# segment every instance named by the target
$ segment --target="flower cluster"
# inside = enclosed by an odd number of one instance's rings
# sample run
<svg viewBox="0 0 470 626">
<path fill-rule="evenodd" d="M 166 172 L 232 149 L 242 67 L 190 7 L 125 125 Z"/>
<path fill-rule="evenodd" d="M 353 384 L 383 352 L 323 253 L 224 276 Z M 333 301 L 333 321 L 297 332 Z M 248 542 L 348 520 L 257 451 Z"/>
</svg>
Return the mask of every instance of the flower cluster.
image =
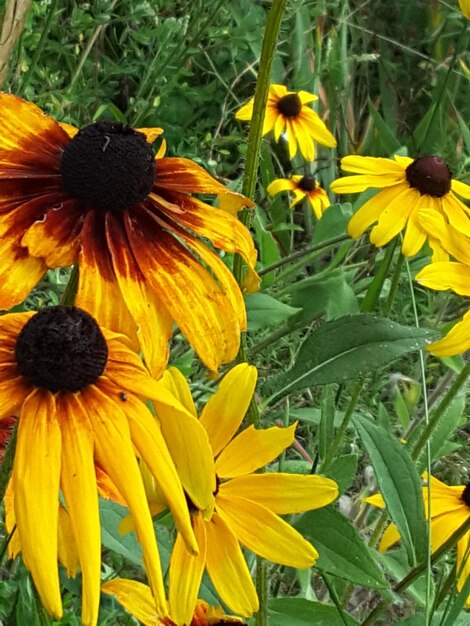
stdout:
<svg viewBox="0 0 470 626">
<path fill-rule="evenodd" d="M 121 532 L 134 531 L 141 545 L 148 584 L 114 579 L 103 584 L 103 593 L 112 594 L 145 624 L 206 626 L 219 623 L 239 623 L 258 610 L 258 600 L 244 551 L 294 568 L 310 568 L 319 556 L 315 548 L 279 516 L 326 506 L 338 497 L 336 482 L 320 476 L 260 471 L 294 443 L 296 426 L 240 429 L 256 386 L 257 370 L 244 362 L 231 368 L 198 416 L 188 384 L 178 369 L 166 369 L 174 322 L 209 370 L 214 371 L 235 358 L 247 321 L 243 293 L 229 268 L 213 248 L 241 256 L 247 268 L 246 291 L 257 290 L 256 253 L 250 233 L 236 217 L 237 210 L 254 205 L 248 198 L 228 189 L 189 159 L 165 156 L 165 143 L 155 152 L 151 145 L 163 132 L 158 128 L 134 129 L 119 123 L 99 121 L 79 129 L 47 117 L 34 105 L 12 95 L 0 94 L 0 236 L 2 241 L 0 307 L 7 310 L 23 301 L 48 269 L 75 266 L 76 292 L 65 303 L 35 312 L 8 313 L 0 317 L 0 424 L 4 433 L 18 420 L 17 442 L 12 473 L 5 496 L 6 529 L 10 534 L 8 549 L 11 559 L 20 554 L 46 610 L 57 619 L 63 614 L 58 561 L 71 577 L 82 571 L 82 623 L 93 626 L 98 620 L 101 587 L 101 527 L 98 497 L 112 498 L 130 511 Z M 289 122 L 276 121 L 275 136 L 306 128 L 320 141 L 330 146 L 335 142 L 313 110 L 303 108 L 315 98 L 306 93 L 286 95 L 278 86 L 279 105 Z M 169 569 L 169 585 L 166 589 L 152 515 L 168 509 L 177 531 Z M 209 575 L 222 603 L 240 617 L 229 616 L 197 598 L 204 570 Z M 291 179 L 306 194 L 319 217 L 329 201 L 313 178 Z M 299 140 L 301 150 L 313 158 L 313 144 Z M 210 194 L 218 200 L 218 207 L 206 203 Z M 296 134 L 290 134 L 289 147 L 294 152 Z"/>
</svg>

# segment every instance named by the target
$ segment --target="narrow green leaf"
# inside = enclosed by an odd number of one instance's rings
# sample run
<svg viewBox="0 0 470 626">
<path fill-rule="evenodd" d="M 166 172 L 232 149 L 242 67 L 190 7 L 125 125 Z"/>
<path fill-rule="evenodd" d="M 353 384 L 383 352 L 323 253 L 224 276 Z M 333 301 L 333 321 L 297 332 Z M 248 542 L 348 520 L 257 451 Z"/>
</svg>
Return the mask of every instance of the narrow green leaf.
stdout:
<svg viewBox="0 0 470 626">
<path fill-rule="evenodd" d="M 387 585 L 381 570 L 374 560 L 369 549 L 350 521 L 332 506 L 329 506 L 302 514 L 295 525 L 298 531 L 316 547 L 320 555 L 315 567 L 322 571 L 363 586 L 378 589 L 385 589 Z"/>
<path fill-rule="evenodd" d="M 392 155 L 399 149 L 401 145 L 391 129 L 387 125 L 372 103 L 370 99 L 368 101 L 368 110 L 372 118 L 380 140 L 387 154 Z"/>
<path fill-rule="evenodd" d="M 268 620 L 270 626 L 345 626 L 345 622 L 340 614 L 335 607 L 301 598 L 279 598 L 268 601 Z M 346 626 L 354 626 L 359 623 L 349 615 L 345 615 L 346 621 Z"/>
<path fill-rule="evenodd" d="M 427 552 L 426 529 L 422 491 L 422 482 L 416 467 L 407 450 L 394 436 L 365 417 L 354 416 L 353 420 L 362 442 L 369 456 L 376 475 L 380 490 L 392 521 L 396 524 L 407 552 L 410 565 L 414 565 L 424 560 Z"/>
<path fill-rule="evenodd" d="M 349 454 L 347 455 L 342 455 L 338 457 L 329 465 L 327 470 L 325 470 L 325 475 L 330 478 L 336 481 L 338 485 L 340 495 L 344 493 L 350 486 L 355 476 L 358 459 L 358 455 L 354 454 Z"/>
<path fill-rule="evenodd" d="M 340 382 L 363 376 L 388 364 L 404 354 L 423 347 L 434 335 L 431 331 L 400 325 L 390 320 L 370 314 L 361 314 L 346 316 L 327 322 L 310 334 L 301 347 L 294 366 L 288 371 L 268 379 L 260 391 L 268 398 L 269 405 L 295 391 L 299 391 L 311 386 Z"/>
</svg>

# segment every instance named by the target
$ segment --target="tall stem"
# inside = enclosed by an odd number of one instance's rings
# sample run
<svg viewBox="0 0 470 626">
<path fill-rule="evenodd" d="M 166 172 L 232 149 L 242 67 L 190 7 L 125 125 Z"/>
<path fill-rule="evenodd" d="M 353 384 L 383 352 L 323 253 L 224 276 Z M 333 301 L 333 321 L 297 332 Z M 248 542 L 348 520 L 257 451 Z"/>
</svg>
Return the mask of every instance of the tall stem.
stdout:
<svg viewBox="0 0 470 626">
<path fill-rule="evenodd" d="M 249 132 L 245 170 L 242 191 L 244 195 L 252 199 L 254 198 L 259 167 L 260 151 L 263 125 L 270 84 L 272 65 L 284 12 L 287 0 L 273 0 L 267 19 L 259 66 L 258 77 L 255 91 L 253 111 Z M 260 607 L 255 619 L 256 626 L 267 626 L 268 622 L 267 610 L 268 588 L 266 565 L 263 560 L 257 557 L 256 583 Z M 238 284 L 242 284 L 245 270 L 242 257 L 235 255 L 233 272 Z M 259 414 L 256 403 L 252 400 L 247 413 L 248 418 L 256 427 L 260 425 Z M 249 361 L 246 340 L 246 336 L 242 333 L 237 362 Z M 252 219 L 252 211 L 244 210 L 239 218 L 245 226 L 250 226 Z"/>
</svg>

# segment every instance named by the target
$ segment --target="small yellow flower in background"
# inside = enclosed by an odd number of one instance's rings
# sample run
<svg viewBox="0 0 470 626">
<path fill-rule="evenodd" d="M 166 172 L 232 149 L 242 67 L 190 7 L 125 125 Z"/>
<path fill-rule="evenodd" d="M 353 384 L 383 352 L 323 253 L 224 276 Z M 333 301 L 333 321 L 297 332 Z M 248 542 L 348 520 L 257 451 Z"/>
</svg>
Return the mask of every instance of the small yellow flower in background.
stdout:
<svg viewBox="0 0 470 626">
<path fill-rule="evenodd" d="M 423 477 L 430 487 L 424 486 L 422 491 L 426 515 L 428 518 L 428 490 L 431 489 L 430 506 L 431 547 L 433 552 L 440 548 L 453 534 L 467 522 L 470 516 L 470 485 L 450 486 L 425 473 Z M 457 570 L 458 576 L 457 589 L 461 590 L 470 574 L 470 530 L 457 542 Z M 395 544 L 401 538 L 395 525 L 391 524 L 384 532 L 379 547 L 380 551 L 385 551 Z M 367 503 L 380 508 L 385 508 L 384 500 L 381 495 L 377 494 L 364 499 Z M 470 594 L 465 603 L 470 607 Z"/>
<path fill-rule="evenodd" d="M 146 585 L 140 582 L 122 579 L 114 579 L 103 584 L 101 588 L 103 592 L 115 596 L 122 606 L 146 626 L 179 626 L 170 615 L 160 615 L 157 609 L 150 588 Z M 188 626 L 211 626 L 235 624 L 243 625 L 244 621 L 234 616 L 225 615 L 221 607 L 210 607 L 204 600 L 198 600 L 192 619 Z"/>
<path fill-rule="evenodd" d="M 320 219 L 326 209 L 331 205 L 327 193 L 320 186 L 313 175 L 295 175 L 288 179 L 277 179 L 271 182 L 267 188 L 267 192 L 271 195 L 275 195 L 283 191 L 290 191 L 293 195 L 293 199 L 289 207 L 292 208 L 304 199 L 307 198 L 316 217 Z"/>
<path fill-rule="evenodd" d="M 233 210 L 254 204 L 242 195 L 229 190 L 191 160 L 154 155 L 149 142 L 161 133 L 161 129 L 134 129 L 119 123 L 99 121 L 78 130 L 67 124 L 60 125 L 34 105 L 12 95 L 0 94 L 0 199 L 2 206 L 0 221 L 0 281 L 0 309 L 7 309 L 25 299 L 47 269 L 68 266 L 78 261 L 80 268 L 76 304 L 88 311 L 105 327 L 132 338 L 136 350 L 140 348 L 153 376 L 160 377 L 168 359 L 168 345 L 174 320 L 208 368 L 215 371 L 221 363 L 231 362 L 238 352 L 240 332 L 246 329 L 246 314 L 242 293 L 229 269 L 201 238 L 211 241 L 214 247 L 244 257 L 249 273 L 246 289 L 256 290 L 258 281 L 255 271 L 256 253 L 249 231 L 227 210 L 210 206 L 191 194 L 210 194 L 218 197 L 222 207 Z"/>
<path fill-rule="evenodd" d="M 466 19 L 470 20 L 470 0 L 458 0 L 460 9 L 463 15 Z"/>
<path fill-rule="evenodd" d="M 445 161 L 437 156 L 428 156 L 417 159 L 396 155 L 392 159 L 349 155 L 341 159 L 341 169 L 357 175 L 334 180 L 329 189 L 338 194 L 360 193 L 368 189 L 379 189 L 378 193 L 363 204 L 352 217 L 348 226 L 348 232 L 351 237 L 358 238 L 373 224 L 377 222 L 370 232 L 370 241 L 377 246 L 383 246 L 404 230 L 402 253 L 408 257 L 416 255 L 420 251 L 427 238 L 437 258 L 442 258 L 444 253 L 435 240 L 430 237 L 419 221 L 418 212 L 419 208 L 430 208 L 443 215 L 450 224 L 464 234 L 470 234 L 470 211 L 460 200 L 457 195 L 470 200 L 470 186 L 453 178 Z"/>
<path fill-rule="evenodd" d="M 82 623 L 92 626 L 96 624 L 99 605 L 101 562 L 101 542 L 97 484 L 95 465 L 99 465 L 116 486 L 130 511 L 143 551 L 144 566 L 159 610 L 166 611 L 167 606 L 155 534 L 135 451 L 145 461 L 157 482 L 162 498 L 171 511 L 189 550 L 196 554 L 198 547 L 193 532 L 182 485 L 158 425 L 141 398 L 152 398 L 158 407 L 165 405 L 183 415 L 186 411 L 164 386 L 152 379 L 138 357 L 129 347 L 125 337 L 100 327 L 90 315 L 81 309 L 57 306 L 44 309 L 38 313 L 13 313 L 0 317 L 0 421 L 19 412 L 18 436 L 12 476 L 8 491 L 7 524 L 10 532 L 14 529 L 12 544 L 14 555 L 21 549 L 25 565 L 29 569 L 42 602 L 49 613 L 58 619 L 62 613 L 57 558 L 73 571 L 79 561 L 82 573 Z M 59 490 L 64 498 L 66 510 L 59 506 Z"/>
<path fill-rule="evenodd" d="M 329 147 L 335 147 L 337 142 L 317 113 L 308 105 L 319 98 L 315 95 L 305 91 L 288 91 L 284 85 L 275 84 L 270 86 L 262 134 L 265 135 L 274 130 L 274 138 L 277 143 L 282 134 L 286 132 L 290 159 L 294 158 L 299 147 L 302 155 L 308 161 L 313 161 L 315 157 L 315 150 L 314 141 Z M 254 98 L 239 109 L 235 118 L 242 121 L 248 121 L 252 119 Z"/>
<path fill-rule="evenodd" d="M 441 291 L 450 289 L 460 295 L 470 297 L 470 238 L 462 234 L 446 222 L 442 216 L 431 210 L 421 209 L 419 213 L 420 222 L 423 228 L 432 235 L 442 248 L 456 260 L 445 260 L 432 263 L 421 269 L 416 276 L 416 281 L 420 284 L 431 289 Z M 427 348 L 431 353 L 437 356 L 452 356 L 464 352 L 470 348 L 470 311 L 464 315 L 463 319 L 454 326 L 443 339 L 430 344 Z"/>
<path fill-rule="evenodd" d="M 288 428 L 272 427 L 261 431 L 251 426 L 237 434 L 256 386 L 257 372 L 255 368 L 245 363 L 236 366 L 228 372 L 198 418 L 187 382 L 178 370 L 169 368 L 161 381 L 177 397 L 208 437 L 213 470 L 208 476 L 209 465 L 204 466 L 201 461 L 207 452 L 190 436 L 165 433 L 165 424 L 171 420 L 162 415 L 168 411 L 163 405 L 156 412 L 185 490 L 190 480 L 195 491 L 195 484 L 206 485 L 206 502 L 213 501 L 204 511 L 188 494 L 193 527 L 199 546 L 199 555 L 191 556 L 178 533 L 170 560 L 169 583 L 170 613 L 177 624 L 188 624 L 192 618 L 203 573 L 206 569 L 222 602 L 238 615 L 249 616 L 258 609 L 257 594 L 239 544 L 268 560 L 296 568 L 307 568 L 314 564 L 318 556 L 313 546 L 279 516 L 323 507 L 337 498 L 338 488 L 334 481 L 320 476 L 277 473 L 255 474 L 256 470 L 271 462 L 294 441 L 295 424 Z M 203 499 L 203 490 L 199 489 L 198 496 Z M 151 499 L 158 501 L 158 491 Z"/>
</svg>

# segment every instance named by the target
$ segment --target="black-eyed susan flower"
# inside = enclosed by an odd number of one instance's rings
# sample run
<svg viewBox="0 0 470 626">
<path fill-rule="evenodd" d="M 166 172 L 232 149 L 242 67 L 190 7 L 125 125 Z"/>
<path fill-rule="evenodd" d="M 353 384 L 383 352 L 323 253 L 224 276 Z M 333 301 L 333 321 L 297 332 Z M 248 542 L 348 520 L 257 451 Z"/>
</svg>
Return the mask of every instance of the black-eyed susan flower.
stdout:
<svg viewBox="0 0 470 626">
<path fill-rule="evenodd" d="M 161 494 L 171 511 L 190 551 L 197 552 L 198 546 L 195 540 L 181 483 L 160 430 L 141 397 L 154 399 L 157 407 L 167 404 L 184 415 L 186 411 L 164 386 L 152 379 L 137 356 L 129 347 L 125 337 L 100 327 L 89 314 L 78 308 L 52 307 L 37 313 L 15 313 L 0 317 L 0 420 L 19 413 L 17 444 L 9 493 L 11 507 L 10 530 L 16 523 L 16 551 L 21 550 L 25 565 L 30 571 L 42 602 L 51 616 L 60 617 L 62 610 L 57 562 L 59 551 L 61 530 L 67 527 L 60 523 L 61 511 L 59 493 L 65 506 L 82 574 L 83 587 L 82 620 L 84 624 L 96 625 L 100 590 L 101 550 L 96 464 L 109 476 L 118 489 L 130 511 L 142 547 L 147 575 L 159 610 L 166 612 L 167 606 L 153 524 L 135 452 L 146 462 L 157 482 Z"/>
<path fill-rule="evenodd" d="M 102 584 L 102 592 L 115 596 L 122 606 L 145 626 L 186 626 L 173 620 L 172 615 L 161 615 L 158 611 L 150 589 L 147 585 L 136 581 L 121 579 L 114 579 Z M 198 600 L 189 626 L 213 626 L 235 624 L 243 625 L 244 621 L 234 616 L 225 615 L 221 607 L 212 607 L 202 600 Z"/>
<path fill-rule="evenodd" d="M 425 472 L 424 478 L 428 485 L 423 487 L 423 495 L 426 517 L 430 517 L 430 524 L 431 546 L 433 552 L 440 548 L 445 542 L 467 522 L 470 516 L 470 485 L 449 486 L 432 476 L 428 476 Z M 457 562 L 456 569 L 458 576 L 457 589 L 461 590 L 470 574 L 470 530 L 457 542 Z M 395 525 L 391 523 L 383 534 L 379 547 L 380 551 L 385 551 L 395 544 L 401 538 Z M 381 508 L 385 507 L 383 497 L 377 494 L 366 499 L 367 503 Z M 470 596 L 468 596 L 466 604 L 470 607 Z M 430 503 L 428 497 L 430 489 Z"/>
<path fill-rule="evenodd" d="M 183 485 L 187 492 L 193 527 L 199 546 L 199 556 L 190 555 L 178 532 L 171 558 L 169 572 L 169 595 L 170 613 L 177 624 L 188 624 L 192 618 L 204 569 L 206 569 L 222 602 L 239 616 L 249 616 L 258 609 L 258 598 L 240 544 L 262 557 L 274 562 L 297 568 L 308 568 L 314 564 L 318 555 L 314 547 L 278 515 L 301 512 L 325 506 L 337 498 L 338 490 L 335 482 L 324 477 L 277 473 L 258 474 L 254 472 L 273 460 L 294 441 L 295 424 L 288 428 L 272 427 L 262 431 L 251 426 L 236 435 L 250 402 L 256 383 L 257 373 L 255 368 L 244 363 L 233 368 L 224 378 L 205 406 L 198 420 L 188 385 L 180 372 L 172 367 L 165 373 L 162 382 L 181 402 L 208 436 L 214 465 L 211 475 L 207 476 L 208 469 L 201 466 L 200 457 L 206 454 L 191 437 L 183 438 L 178 447 L 165 435 L 177 469 L 190 464 L 192 475 L 180 474 Z M 194 501 L 187 487 L 190 481 L 206 485 L 206 500 L 212 499 L 212 506 L 202 510 Z M 164 431 L 167 410 L 163 406 L 156 411 Z M 156 503 L 159 497 L 158 491 L 150 498 Z"/>
<path fill-rule="evenodd" d="M 168 343 L 174 320 L 206 365 L 214 371 L 222 363 L 232 360 L 237 353 L 240 333 L 246 326 L 246 314 L 242 294 L 227 266 L 200 238 L 208 239 L 216 248 L 242 255 L 249 269 L 248 288 L 254 290 L 258 281 L 253 269 L 257 255 L 249 232 L 229 211 L 210 206 L 191 194 L 214 194 L 225 209 L 236 209 L 253 204 L 247 198 L 229 190 L 192 161 L 182 158 L 155 158 L 150 143 L 162 130 L 156 128 L 135 130 L 120 123 L 96 122 L 78 131 L 69 125 L 60 125 L 34 105 L 12 95 L 0 94 L 0 275 L 1 279 L 0 308 L 6 309 L 23 300 L 48 268 L 67 266 L 79 260 L 80 276 L 76 303 L 88 311 L 105 327 L 125 334 L 140 346 L 147 364 L 156 377 L 161 373 L 168 359 Z"/>
<path fill-rule="evenodd" d="M 277 179 L 271 182 L 267 188 L 267 192 L 271 195 L 275 195 L 283 191 L 287 191 L 293 194 L 293 198 L 289 208 L 292 208 L 306 197 L 317 219 L 320 219 L 326 209 L 331 205 L 327 193 L 320 186 L 318 182 L 313 175 L 295 175 L 288 179 Z"/>
<path fill-rule="evenodd" d="M 470 200 L 470 186 L 453 178 L 449 168 L 443 159 L 437 156 L 428 156 L 415 159 L 397 155 L 391 159 L 350 155 L 341 159 L 341 169 L 358 175 L 338 179 L 331 184 L 330 189 L 335 193 L 341 194 L 358 193 L 370 189 L 381 190 L 362 205 L 352 217 L 348 226 L 348 233 L 354 238 L 360 237 L 372 224 L 376 223 L 370 234 L 370 241 L 377 246 L 384 246 L 400 232 L 404 231 L 402 251 L 405 256 L 412 256 L 418 253 L 427 238 L 427 234 L 421 225 L 418 216 L 418 209 L 423 208 L 430 208 L 445 216 L 446 220 L 462 233 L 470 234 L 470 223 L 469 210 L 457 196 Z"/>
<path fill-rule="evenodd" d="M 288 91 L 284 85 L 275 84 L 270 86 L 262 134 L 265 135 L 273 131 L 276 143 L 284 133 L 288 143 L 290 159 L 294 158 L 299 147 L 301 153 L 306 160 L 313 161 L 315 157 L 315 141 L 327 147 L 336 147 L 336 141 L 334 137 L 316 112 L 308 105 L 318 99 L 315 95 L 305 91 Z M 252 119 L 254 98 L 239 109 L 235 118 L 242 121 L 248 121 Z"/>
<path fill-rule="evenodd" d="M 424 286 L 438 291 L 451 290 L 460 295 L 470 297 L 470 238 L 464 235 L 445 222 L 443 217 L 430 210 L 421 209 L 419 213 L 420 222 L 422 226 L 454 260 L 443 259 L 430 264 L 421 269 L 416 276 L 417 282 Z M 443 339 L 430 344 L 427 348 L 431 353 L 437 356 L 450 356 L 462 353 L 470 348 L 470 311 L 465 314 L 460 322 L 456 323 Z"/>
</svg>

